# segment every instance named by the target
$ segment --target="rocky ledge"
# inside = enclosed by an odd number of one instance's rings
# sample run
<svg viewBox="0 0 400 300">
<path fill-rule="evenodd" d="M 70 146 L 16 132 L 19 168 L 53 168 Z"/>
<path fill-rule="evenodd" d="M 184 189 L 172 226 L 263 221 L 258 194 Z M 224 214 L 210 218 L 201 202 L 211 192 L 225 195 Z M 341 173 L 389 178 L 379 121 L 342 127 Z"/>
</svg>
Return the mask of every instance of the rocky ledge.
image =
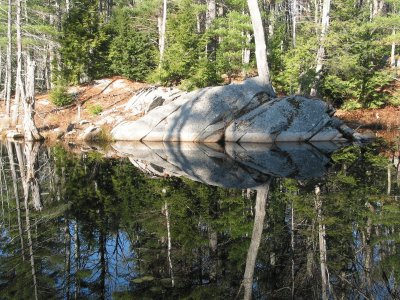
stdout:
<svg viewBox="0 0 400 300">
<path fill-rule="evenodd" d="M 270 87 L 260 84 L 257 78 L 251 78 L 240 84 L 233 84 L 225 86 L 203 88 L 192 92 L 184 92 L 173 88 L 151 87 L 141 90 L 124 106 L 125 116 L 137 115 L 137 120 L 119 120 L 110 132 L 113 140 L 132 141 L 164 141 L 197 142 L 240 142 L 265 143 L 289 141 L 303 142 L 349 140 L 357 140 L 361 138 L 341 121 L 333 116 L 335 111 L 332 107 L 322 100 L 296 96 L 277 98 Z"/>
</svg>

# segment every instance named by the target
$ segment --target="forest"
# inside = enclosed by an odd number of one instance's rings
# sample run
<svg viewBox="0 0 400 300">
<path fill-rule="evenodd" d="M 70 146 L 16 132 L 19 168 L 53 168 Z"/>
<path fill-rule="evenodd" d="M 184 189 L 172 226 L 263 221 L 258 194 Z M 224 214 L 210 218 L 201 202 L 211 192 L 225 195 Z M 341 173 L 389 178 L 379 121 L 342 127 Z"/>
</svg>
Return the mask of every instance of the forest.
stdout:
<svg viewBox="0 0 400 300">
<path fill-rule="evenodd" d="M 4 100 L 6 113 L 14 116 L 20 100 L 28 95 L 32 87 L 38 92 L 52 91 L 54 100 L 60 105 L 65 105 L 73 101 L 64 93 L 68 86 L 87 83 L 95 79 L 118 75 L 137 81 L 154 83 L 166 86 L 177 86 L 187 90 L 239 81 L 257 74 L 253 29 L 249 13 L 250 1 L 240 0 L 78 0 L 7 0 L 0 2 L 0 98 Z M 400 104 L 400 95 L 396 94 L 395 89 L 398 78 L 399 55 L 396 46 L 400 39 L 400 17 L 398 13 L 400 1 L 396 0 L 265 0 L 259 2 L 267 48 L 267 54 L 272 86 L 279 95 L 294 94 L 317 96 L 338 107 L 346 109 L 369 108 Z"/>
</svg>

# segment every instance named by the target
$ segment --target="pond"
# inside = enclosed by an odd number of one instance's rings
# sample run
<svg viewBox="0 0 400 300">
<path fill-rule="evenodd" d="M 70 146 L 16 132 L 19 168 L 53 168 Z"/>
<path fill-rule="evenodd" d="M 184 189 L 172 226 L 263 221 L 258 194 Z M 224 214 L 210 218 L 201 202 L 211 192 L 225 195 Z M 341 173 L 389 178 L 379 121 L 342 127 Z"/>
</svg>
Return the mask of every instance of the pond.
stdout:
<svg viewBox="0 0 400 300">
<path fill-rule="evenodd" d="M 400 177 L 398 157 L 391 155 L 391 145 L 378 140 L 368 145 L 308 144 L 247 145 L 156 144 L 120 143 L 101 148 L 75 145 L 46 145 L 3 142 L 0 148 L 1 163 L 0 168 L 0 299 L 177 299 L 218 299 L 228 297 L 242 299 L 395 299 L 400 297 Z"/>
</svg>

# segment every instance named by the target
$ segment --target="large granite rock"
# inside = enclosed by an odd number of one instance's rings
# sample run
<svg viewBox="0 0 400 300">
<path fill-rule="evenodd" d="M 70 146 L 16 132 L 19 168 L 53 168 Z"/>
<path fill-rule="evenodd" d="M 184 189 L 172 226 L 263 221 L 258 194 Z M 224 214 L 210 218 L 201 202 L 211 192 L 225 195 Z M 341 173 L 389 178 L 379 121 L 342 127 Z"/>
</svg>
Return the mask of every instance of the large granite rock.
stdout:
<svg viewBox="0 0 400 300">
<path fill-rule="evenodd" d="M 242 83 L 216 87 L 210 87 L 187 93 L 175 89 L 157 88 L 153 87 L 142 91 L 130 100 L 125 109 L 141 117 L 134 121 L 125 121 L 117 124 L 111 132 L 112 137 L 116 140 L 147 141 L 224 142 L 253 142 L 258 143 L 282 141 L 318 141 L 339 140 L 352 137 L 352 131 L 340 121 L 333 117 L 334 109 L 321 100 L 296 96 L 280 98 L 276 98 L 270 87 L 260 84 L 257 77 L 247 80 Z"/>
</svg>

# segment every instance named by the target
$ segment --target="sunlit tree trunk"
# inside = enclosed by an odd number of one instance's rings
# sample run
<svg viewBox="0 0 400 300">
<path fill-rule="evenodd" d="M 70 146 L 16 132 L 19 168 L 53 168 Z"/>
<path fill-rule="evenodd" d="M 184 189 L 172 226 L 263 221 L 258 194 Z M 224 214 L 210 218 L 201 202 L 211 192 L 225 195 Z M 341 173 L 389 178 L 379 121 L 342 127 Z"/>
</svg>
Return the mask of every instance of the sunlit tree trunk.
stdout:
<svg viewBox="0 0 400 300">
<path fill-rule="evenodd" d="M 65 0 L 65 5 L 66 13 L 69 14 L 70 8 L 70 0 Z"/>
<path fill-rule="evenodd" d="M 205 24 L 206 30 L 210 30 L 213 21 L 215 20 L 216 16 L 216 1 L 214 0 L 207 0 L 207 7 Z M 207 55 L 209 59 L 213 61 L 215 60 L 215 56 L 216 44 L 217 42 L 215 38 L 212 38 L 207 45 L 206 48 Z"/>
<path fill-rule="evenodd" d="M 35 82 L 34 78 L 35 74 L 35 61 L 31 60 L 29 54 L 27 57 L 27 73 L 26 96 L 24 100 L 24 118 L 23 123 L 24 133 L 24 137 L 26 141 L 32 141 L 39 140 L 43 139 L 36 127 L 34 119 L 35 113 L 35 92 L 34 88 Z"/>
<path fill-rule="evenodd" d="M 384 1 L 382 0 L 373 0 L 372 18 L 372 19 L 382 14 L 383 9 L 384 5 Z"/>
<path fill-rule="evenodd" d="M 255 51 L 258 74 L 263 84 L 271 86 L 270 79 L 270 75 L 267 58 L 267 50 L 264 31 L 260 12 L 257 0 L 247 0 L 248 5 L 250 13 L 251 20 L 254 33 L 255 47 Z"/>
<path fill-rule="evenodd" d="M 21 0 L 16 0 L 16 32 L 17 52 L 16 57 L 17 61 L 16 76 L 16 89 L 15 98 L 14 109 L 12 117 L 12 126 L 16 126 L 18 121 L 19 110 L 20 102 L 20 98 L 25 99 L 25 94 L 24 87 L 22 79 L 22 46 L 21 23 Z"/>
<path fill-rule="evenodd" d="M 292 43 L 294 49 L 296 46 L 296 36 L 297 18 L 297 11 L 298 9 L 297 0 L 292 0 L 292 7 L 291 11 L 292 17 Z"/>
<path fill-rule="evenodd" d="M 320 81 L 321 77 L 321 73 L 323 68 L 325 56 L 325 41 L 329 26 L 329 19 L 331 0 L 324 0 L 323 5 L 322 16 L 321 27 L 321 31 L 319 39 L 319 48 L 317 53 L 316 62 L 316 67 L 315 71 L 316 75 L 314 79 L 313 85 L 311 89 L 310 96 L 317 96 L 318 91 L 317 91 Z"/>
<path fill-rule="evenodd" d="M 254 270 L 259 247 L 260 246 L 263 229 L 265 214 L 266 202 L 268 197 L 270 185 L 270 180 L 269 182 L 257 188 L 254 223 L 251 241 L 247 254 L 246 265 L 242 284 L 244 288 L 244 299 L 247 300 L 252 298 L 252 291 Z"/>
<path fill-rule="evenodd" d="M 161 68 L 163 62 L 165 49 L 166 28 L 167 16 L 167 0 L 163 0 L 163 4 L 162 15 L 160 19 L 159 17 L 159 50 L 160 54 L 159 59 L 159 67 Z"/>
<path fill-rule="evenodd" d="M 7 116 L 11 116 L 11 96 L 12 74 L 12 0 L 8 0 L 7 19 L 7 43 L 6 66 L 5 83 L 6 107 L 6 112 Z"/>
<path fill-rule="evenodd" d="M 54 2 L 56 14 L 56 23 L 57 31 L 59 32 L 61 31 L 62 15 L 61 9 L 60 0 L 57 0 Z"/>
<path fill-rule="evenodd" d="M 396 61 L 395 57 L 396 43 L 394 42 L 392 42 L 391 49 L 391 67 L 394 68 L 396 67 Z M 394 29 L 392 29 L 392 35 L 395 36 L 396 34 L 396 30 Z"/>
</svg>

